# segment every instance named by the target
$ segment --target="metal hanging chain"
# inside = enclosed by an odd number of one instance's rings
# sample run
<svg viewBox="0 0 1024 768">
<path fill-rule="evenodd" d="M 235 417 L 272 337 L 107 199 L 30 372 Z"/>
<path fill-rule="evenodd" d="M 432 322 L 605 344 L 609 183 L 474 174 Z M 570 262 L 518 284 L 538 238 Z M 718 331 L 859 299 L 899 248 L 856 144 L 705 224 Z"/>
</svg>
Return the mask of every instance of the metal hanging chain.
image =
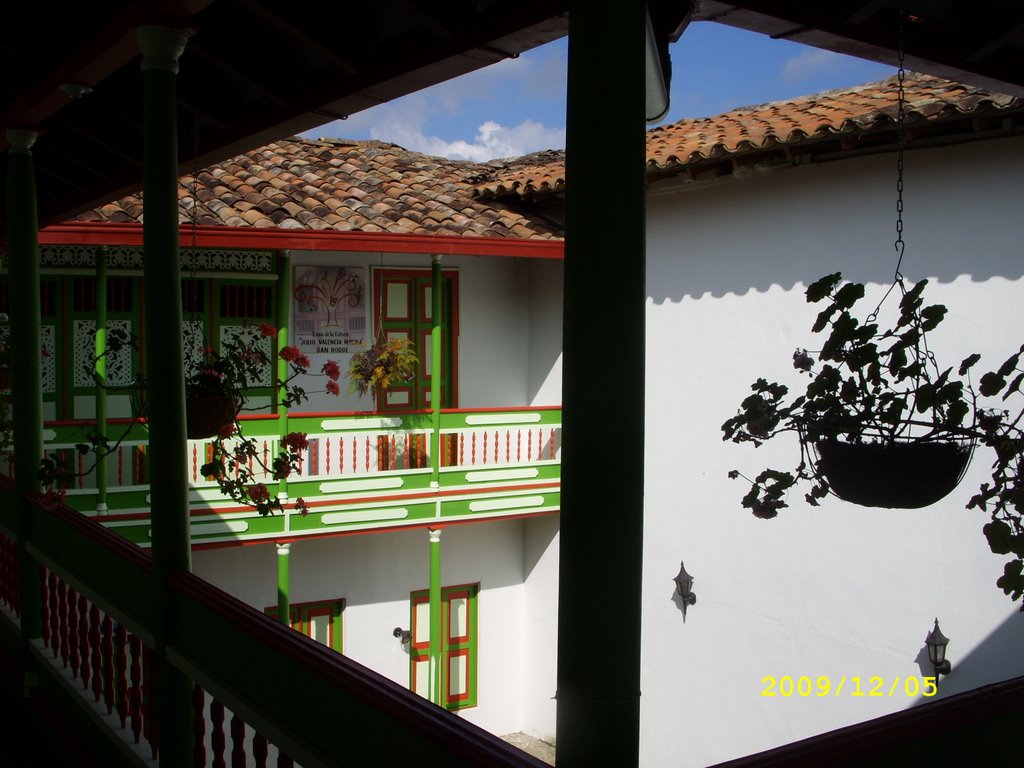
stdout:
<svg viewBox="0 0 1024 768">
<path fill-rule="evenodd" d="M 904 15 L 901 10 L 899 15 L 898 48 L 897 99 L 897 169 L 896 234 L 895 247 L 898 257 L 894 275 L 894 282 L 900 285 L 901 291 L 905 292 L 903 281 L 903 276 L 900 270 L 904 254 L 905 244 L 903 237 L 903 209 L 905 129 L 905 82 L 906 76 L 904 42 Z"/>
<path fill-rule="evenodd" d="M 903 194 L 904 184 L 905 114 L 905 83 L 906 77 L 904 43 L 904 14 L 901 9 L 898 14 L 898 30 L 897 51 L 898 61 L 897 84 L 897 158 L 896 211 L 896 238 L 894 246 L 898 256 L 892 283 L 868 318 L 868 322 L 875 321 L 881 308 L 895 287 L 899 287 L 902 295 L 906 293 L 903 274 L 901 268 L 905 250 L 903 213 L 904 207 Z"/>
</svg>

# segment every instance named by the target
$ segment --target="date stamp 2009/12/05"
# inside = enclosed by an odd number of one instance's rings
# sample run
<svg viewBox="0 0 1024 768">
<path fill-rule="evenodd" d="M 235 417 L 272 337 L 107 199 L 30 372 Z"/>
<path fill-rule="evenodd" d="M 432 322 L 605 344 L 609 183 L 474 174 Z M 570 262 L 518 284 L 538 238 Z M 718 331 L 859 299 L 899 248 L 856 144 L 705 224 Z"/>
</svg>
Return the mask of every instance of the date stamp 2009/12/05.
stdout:
<svg viewBox="0 0 1024 768">
<path fill-rule="evenodd" d="M 938 690 L 936 677 L 897 676 L 890 681 L 880 676 L 872 676 L 865 678 L 858 676 L 843 676 L 836 682 L 829 676 L 824 675 L 813 678 L 809 676 L 792 677 L 787 675 L 779 677 L 768 675 L 762 678 L 761 697 L 839 697 L 844 695 L 854 697 L 891 697 L 901 695 L 912 697 L 920 695 L 927 698 L 935 696 Z"/>
</svg>

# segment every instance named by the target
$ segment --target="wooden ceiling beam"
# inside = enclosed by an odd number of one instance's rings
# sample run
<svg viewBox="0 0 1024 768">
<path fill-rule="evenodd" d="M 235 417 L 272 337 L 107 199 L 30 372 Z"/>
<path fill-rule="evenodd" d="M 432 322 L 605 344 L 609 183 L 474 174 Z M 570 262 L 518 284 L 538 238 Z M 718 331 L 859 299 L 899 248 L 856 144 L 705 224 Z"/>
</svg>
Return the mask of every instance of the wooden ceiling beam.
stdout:
<svg viewBox="0 0 1024 768">
<path fill-rule="evenodd" d="M 70 52 L 30 86 L 17 95 L 0 115 L 0 152 L 8 147 L 4 129 L 13 127 L 35 129 L 70 103 L 70 96 L 59 88 L 62 83 L 74 83 L 94 88 L 140 54 L 135 32 L 139 25 L 158 20 L 187 19 L 214 0 L 168 0 L 164 2 L 149 2 L 137 0 L 113 16 L 94 34 L 84 41 L 81 46 Z"/>
<path fill-rule="evenodd" d="M 196 41 L 192 41 L 186 50 L 186 54 L 199 58 L 206 64 L 219 71 L 232 80 L 236 81 L 241 87 L 255 94 L 276 107 L 282 107 L 286 105 L 287 101 L 235 67 L 231 64 L 206 50 Z"/>
<path fill-rule="evenodd" d="M 359 70 L 352 62 L 340 56 L 333 50 L 296 27 L 278 14 L 273 12 L 263 4 L 248 0 L 238 0 L 246 9 L 249 13 L 259 17 L 278 30 L 292 38 L 299 46 L 313 51 L 334 66 L 349 75 L 355 75 Z"/>
</svg>

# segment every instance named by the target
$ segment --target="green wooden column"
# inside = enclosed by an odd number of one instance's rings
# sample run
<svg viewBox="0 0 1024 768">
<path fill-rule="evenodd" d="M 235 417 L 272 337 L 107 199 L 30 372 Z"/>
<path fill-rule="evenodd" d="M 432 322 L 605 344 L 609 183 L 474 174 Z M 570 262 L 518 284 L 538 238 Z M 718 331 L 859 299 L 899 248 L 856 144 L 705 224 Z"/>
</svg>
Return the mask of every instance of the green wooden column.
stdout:
<svg viewBox="0 0 1024 768">
<path fill-rule="evenodd" d="M 441 645 L 442 623 L 441 582 L 441 554 L 440 547 L 441 529 L 428 529 L 429 543 L 429 609 L 430 621 L 429 634 L 430 700 L 439 706 L 443 704 L 443 693 L 441 689 L 442 671 L 442 649 Z"/>
<path fill-rule="evenodd" d="M 277 379 L 283 381 L 287 379 L 290 368 L 288 363 L 280 357 L 280 353 L 288 344 L 290 312 L 292 289 L 292 275 L 290 250 L 284 249 L 278 251 L 277 269 L 278 281 L 277 308 L 278 334 L 276 340 L 275 354 Z M 282 438 L 289 433 L 289 420 L 288 409 L 279 405 L 284 391 L 280 388 L 274 388 L 275 409 L 278 413 L 278 436 Z M 288 497 L 288 480 L 286 476 L 278 481 L 278 498 L 284 504 Z M 289 511 L 285 510 L 284 514 L 289 515 Z"/>
<path fill-rule="evenodd" d="M 32 535 L 32 508 L 24 499 L 25 494 L 41 490 L 37 475 L 43 455 L 41 378 L 42 374 L 40 284 L 35 176 L 31 148 L 37 136 L 33 131 L 10 129 L 6 132 L 9 143 L 7 183 L 8 205 L 8 233 L 13 414 L 15 466 L 15 481 L 18 493 L 17 506 L 17 536 L 21 609 L 22 661 L 28 673 L 26 683 L 31 685 L 33 664 L 29 650 L 29 641 L 41 637 L 41 611 L 38 562 L 29 555 L 26 546 Z"/>
<path fill-rule="evenodd" d="M 431 487 L 439 488 L 441 410 L 443 402 L 440 383 L 443 376 L 442 343 L 442 292 L 443 288 L 441 262 L 441 255 L 437 254 L 432 256 L 431 275 L 431 395 L 432 427 L 430 447 L 431 467 Z"/>
<path fill-rule="evenodd" d="M 619 768 L 638 765 L 641 593 L 644 471 L 645 263 L 644 225 L 645 165 L 645 3 L 592 0 L 572 4 L 569 39 L 566 172 L 572 184 L 566 195 L 566 230 L 563 337 L 563 432 L 557 660 L 557 741 L 559 768 L 607 765 Z M 610 300 L 616 305 L 616 321 L 601 326 L 600 344 L 622 374 L 595 386 L 593 308 Z M 614 223 L 609 227 L 608 206 L 615 209 Z"/>
<path fill-rule="evenodd" d="M 185 410 L 180 258 L 178 238 L 176 80 L 177 63 L 188 38 L 182 30 L 152 25 L 138 28 L 138 38 L 143 55 L 144 127 L 144 280 L 147 311 L 145 329 L 151 484 L 152 561 L 156 589 L 155 664 L 157 679 L 157 723 L 159 731 L 160 766 L 187 766 L 192 757 L 191 682 L 168 662 L 166 651 L 173 643 L 175 630 L 174 597 L 168 582 L 173 573 L 190 570 L 188 511 L 188 473 Z"/>
<path fill-rule="evenodd" d="M 100 246 L 95 253 L 96 295 L 96 328 L 94 353 L 97 359 L 95 374 L 97 378 L 95 389 L 95 405 L 96 427 L 100 434 L 108 435 L 107 392 L 106 388 L 108 363 L 106 355 L 107 347 L 107 300 L 108 294 L 107 271 L 107 260 L 108 250 L 106 246 Z M 96 510 L 99 515 L 105 515 L 107 511 L 107 485 L 108 481 L 107 462 L 103 459 L 96 466 L 97 499 Z"/>
<path fill-rule="evenodd" d="M 291 542 L 276 543 L 277 557 L 277 604 L 279 621 L 286 626 L 290 626 L 290 550 Z"/>
</svg>

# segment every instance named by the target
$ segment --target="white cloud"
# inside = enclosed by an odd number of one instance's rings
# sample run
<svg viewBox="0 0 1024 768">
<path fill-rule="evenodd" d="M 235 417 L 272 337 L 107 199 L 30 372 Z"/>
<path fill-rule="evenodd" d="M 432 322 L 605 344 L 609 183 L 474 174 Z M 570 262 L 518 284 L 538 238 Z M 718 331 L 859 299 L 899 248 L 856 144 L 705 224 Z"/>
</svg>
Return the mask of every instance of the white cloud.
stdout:
<svg viewBox="0 0 1024 768">
<path fill-rule="evenodd" d="M 784 80 L 791 83 L 805 80 L 834 72 L 842 67 L 845 61 L 844 56 L 822 49 L 808 48 L 795 56 L 789 58 L 784 62 L 782 74 Z"/>
<path fill-rule="evenodd" d="M 406 124 L 374 127 L 371 131 L 372 138 L 393 142 L 411 150 L 437 156 L 481 162 L 497 158 L 515 157 L 544 149 L 563 148 L 565 143 L 565 128 L 550 128 L 531 120 L 526 120 L 514 127 L 505 127 L 490 119 L 479 126 L 475 138 L 471 141 L 460 140 L 448 141 L 436 136 L 426 136 L 418 125 Z"/>
<path fill-rule="evenodd" d="M 564 121 L 565 67 L 565 50 L 563 46 L 546 46 L 514 59 L 508 59 L 430 88 L 353 115 L 345 121 L 336 121 L 303 133 L 308 137 L 371 138 L 395 143 L 410 150 L 438 156 L 479 161 L 516 156 L 540 150 L 563 148 L 565 141 L 565 127 L 547 127 L 550 123 Z"/>
</svg>

